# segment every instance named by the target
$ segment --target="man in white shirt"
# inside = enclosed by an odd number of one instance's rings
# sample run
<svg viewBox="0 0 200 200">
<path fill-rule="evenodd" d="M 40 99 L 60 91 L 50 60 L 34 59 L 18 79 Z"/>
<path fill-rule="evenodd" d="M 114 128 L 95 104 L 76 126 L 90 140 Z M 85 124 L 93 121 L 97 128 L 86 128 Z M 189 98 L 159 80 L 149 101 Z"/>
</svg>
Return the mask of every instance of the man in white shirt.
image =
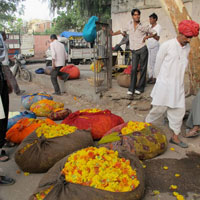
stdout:
<svg viewBox="0 0 200 200">
<path fill-rule="evenodd" d="M 158 52 L 156 60 L 155 69 L 156 83 L 153 89 L 151 94 L 153 107 L 150 112 L 147 116 L 145 121 L 150 123 L 156 120 L 162 116 L 166 111 L 169 122 L 169 126 L 173 133 L 170 142 L 179 146 L 187 149 L 188 145 L 180 140 L 178 136 L 181 131 L 182 122 L 185 112 L 185 99 L 184 82 L 184 78 L 185 70 L 188 64 L 188 56 L 190 49 L 190 42 L 192 37 L 198 36 L 199 32 L 199 25 L 195 22 L 191 20 L 183 20 L 179 25 L 179 35 L 175 38 L 167 41 L 162 44 Z"/>
<path fill-rule="evenodd" d="M 149 16 L 149 19 L 151 26 L 149 26 L 157 32 L 157 35 L 153 37 L 148 39 L 147 41 L 148 55 L 148 64 L 147 66 L 149 79 L 148 79 L 147 83 L 152 84 L 154 84 L 156 79 L 155 78 L 154 69 L 157 53 L 159 49 L 159 42 L 161 30 L 161 27 L 158 23 L 157 25 L 158 16 L 154 13 Z"/>
<path fill-rule="evenodd" d="M 5 75 L 7 80 L 9 80 L 16 95 L 20 96 L 21 95 L 26 91 L 24 90 L 20 90 L 20 89 L 15 77 L 14 76 L 11 70 L 10 69 L 9 65 L 8 50 L 6 43 L 5 46 L 5 59 L 2 61 L 3 69 Z M 5 32 L 1 32 L 4 42 L 6 41 L 6 34 Z"/>
<path fill-rule="evenodd" d="M 64 81 L 64 82 L 68 80 L 69 76 L 69 74 L 61 72 L 60 73 L 60 69 L 64 66 L 67 58 L 67 54 L 64 45 L 57 40 L 57 36 L 54 34 L 53 33 L 50 37 L 51 41 L 50 47 L 52 56 L 52 67 L 53 69 L 51 73 L 51 80 L 55 91 L 54 95 L 61 95 L 60 87 L 59 87 L 57 79 L 58 76 L 61 76 Z"/>
<path fill-rule="evenodd" d="M 115 32 L 111 32 L 112 36 L 120 34 L 125 35 L 124 32 L 125 32 L 129 35 L 130 49 L 132 52 L 132 64 L 131 79 L 131 83 L 127 93 L 128 95 L 139 94 L 143 93 L 146 85 L 146 76 L 147 68 L 148 56 L 148 52 L 147 47 L 145 43 L 146 40 L 157 35 L 156 31 L 152 29 L 147 25 L 143 25 L 140 21 L 140 15 L 141 13 L 139 9 L 133 9 L 131 12 L 132 20 L 128 23 L 126 27 L 125 27 L 121 30 Z M 138 65 L 140 62 L 140 79 L 136 89 L 137 77 L 137 73 Z"/>
</svg>

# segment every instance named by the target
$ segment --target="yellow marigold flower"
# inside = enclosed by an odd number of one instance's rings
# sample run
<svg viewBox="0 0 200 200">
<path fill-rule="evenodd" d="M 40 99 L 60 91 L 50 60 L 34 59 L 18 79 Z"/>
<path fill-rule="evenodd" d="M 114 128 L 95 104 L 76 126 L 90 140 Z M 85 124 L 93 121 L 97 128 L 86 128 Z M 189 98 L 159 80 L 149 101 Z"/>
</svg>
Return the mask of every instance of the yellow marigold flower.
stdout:
<svg viewBox="0 0 200 200">
<path fill-rule="evenodd" d="M 125 192 L 134 190 L 140 184 L 137 178 L 136 170 L 132 169 L 130 165 L 130 161 L 123 158 L 118 158 L 118 151 L 109 150 L 103 147 L 99 148 L 89 147 L 78 151 L 70 155 L 62 171 L 65 176 L 66 181 L 92 187 L 99 189 L 115 192 Z"/>
<path fill-rule="evenodd" d="M 28 172 L 24 172 L 24 173 L 25 176 L 29 176 L 31 174 Z"/>
<path fill-rule="evenodd" d="M 63 136 L 70 134 L 76 131 L 78 129 L 74 126 L 70 126 L 65 124 L 61 124 L 53 125 L 42 124 L 36 131 L 37 136 L 40 137 L 41 137 L 43 134 L 45 138 L 51 138 Z"/>
<path fill-rule="evenodd" d="M 124 136 L 125 135 L 132 133 L 136 131 L 140 131 L 144 129 L 146 126 L 150 126 L 152 124 L 141 122 L 139 122 L 129 121 L 125 127 L 123 128 L 122 128 L 121 132 Z"/>
<path fill-rule="evenodd" d="M 80 114 L 82 112 L 94 113 L 102 111 L 102 110 L 95 108 L 91 109 L 86 109 L 80 110 Z"/>
<path fill-rule="evenodd" d="M 176 177 L 180 177 L 180 174 L 176 173 L 175 176 Z"/>
<path fill-rule="evenodd" d="M 178 188 L 176 185 L 172 185 L 171 184 L 170 189 L 175 190 Z"/>
<path fill-rule="evenodd" d="M 157 195 L 161 193 L 157 190 L 154 190 L 153 193 L 155 195 Z"/>
<path fill-rule="evenodd" d="M 175 151 L 175 148 L 171 147 L 170 149 L 171 151 Z"/>
<path fill-rule="evenodd" d="M 163 169 L 168 170 L 168 167 L 166 166 L 164 166 Z"/>
</svg>

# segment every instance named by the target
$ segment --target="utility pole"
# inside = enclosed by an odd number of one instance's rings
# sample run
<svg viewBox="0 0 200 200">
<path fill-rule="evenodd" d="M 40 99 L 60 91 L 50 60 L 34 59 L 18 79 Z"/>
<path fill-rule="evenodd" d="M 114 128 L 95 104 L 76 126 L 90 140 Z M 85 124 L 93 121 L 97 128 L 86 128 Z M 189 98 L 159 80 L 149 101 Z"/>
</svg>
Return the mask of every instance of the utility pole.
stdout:
<svg viewBox="0 0 200 200">
<path fill-rule="evenodd" d="M 195 94 L 196 94 L 198 90 L 200 87 L 200 41 L 198 37 L 196 37 L 192 39 L 190 44 L 191 48 L 191 50 L 189 56 L 189 74 L 190 84 L 189 93 L 190 95 Z M 177 33 L 178 33 L 178 24 L 183 20 L 191 20 L 191 18 L 189 14 L 182 1 L 183 0 L 160 0 L 162 6 L 170 17 L 173 24 Z"/>
</svg>

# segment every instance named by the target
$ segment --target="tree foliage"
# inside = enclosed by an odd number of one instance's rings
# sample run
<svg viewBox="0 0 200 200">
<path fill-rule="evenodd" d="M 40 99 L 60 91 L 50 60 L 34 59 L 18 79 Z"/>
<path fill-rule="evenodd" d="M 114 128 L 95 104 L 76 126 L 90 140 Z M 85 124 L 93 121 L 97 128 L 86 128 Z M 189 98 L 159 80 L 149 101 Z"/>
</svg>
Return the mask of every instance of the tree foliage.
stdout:
<svg viewBox="0 0 200 200">
<path fill-rule="evenodd" d="M 110 19 L 111 11 L 111 0 L 47 0 L 45 1 L 49 1 L 51 10 L 55 12 L 55 10 L 57 10 L 58 16 L 54 21 L 54 25 L 53 29 L 55 33 L 59 33 L 63 31 L 72 29 L 78 31 L 82 31 L 84 24 L 87 22 L 88 18 L 94 15 L 100 18 L 99 19 L 99 20 L 104 22 Z"/>
<path fill-rule="evenodd" d="M 2 23 L 6 21 L 14 19 L 14 13 L 17 11 L 19 13 L 23 11 L 23 5 L 19 4 L 25 0 L 0 0 L 0 23 Z"/>
</svg>

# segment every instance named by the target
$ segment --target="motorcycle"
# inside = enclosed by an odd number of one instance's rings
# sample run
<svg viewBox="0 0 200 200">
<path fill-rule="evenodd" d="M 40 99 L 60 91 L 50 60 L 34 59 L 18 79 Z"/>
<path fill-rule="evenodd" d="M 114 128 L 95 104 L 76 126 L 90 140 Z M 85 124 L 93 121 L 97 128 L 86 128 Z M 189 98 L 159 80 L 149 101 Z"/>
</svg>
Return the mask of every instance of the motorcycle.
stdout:
<svg viewBox="0 0 200 200">
<path fill-rule="evenodd" d="M 14 76 L 17 77 L 17 76 L 23 80 L 29 82 L 31 81 L 31 72 L 27 69 L 25 63 L 26 65 L 26 60 L 24 56 L 22 54 L 18 54 L 14 56 L 15 60 L 14 61 L 14 65 L 12 66 L 10 66 L 10 68 Z"/>
</svg>

